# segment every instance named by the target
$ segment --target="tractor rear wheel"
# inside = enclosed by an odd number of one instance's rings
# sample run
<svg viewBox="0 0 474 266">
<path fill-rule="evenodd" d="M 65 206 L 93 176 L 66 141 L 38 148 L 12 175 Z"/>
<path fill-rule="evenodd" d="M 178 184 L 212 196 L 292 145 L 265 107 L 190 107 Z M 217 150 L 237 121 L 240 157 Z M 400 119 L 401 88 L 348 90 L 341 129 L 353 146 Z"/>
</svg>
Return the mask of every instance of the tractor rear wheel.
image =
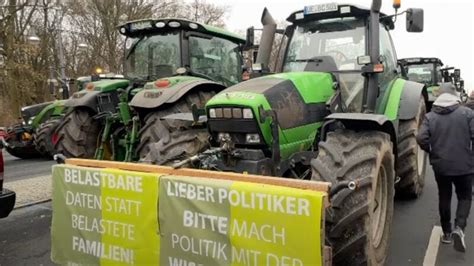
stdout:
<svg viewBox="0 0 474 266">
<path fill-rule="evenodd" d="M 57 135 L 57 141 L 55 145 L 55 150 L 68 158 L 93 158 L 96 148 L 100 130 L 100 122 L 94 119 L 92 111 L 84 108 L 76 108 L 68 113 L 58 127 L 56 131 Z"/>
<path fill-rule="evenodd" d="M 346 189 L 341 190 L 331 197 L 331 207 L 326 210 L 326 242 L 332 246 L 334 265 L 384 265 L 387 253 L 392 222 L 394 203 L 394 180 L 395 176 L 393 151 L 390 136 L 382 132 L 373 131 L 361 132 L 356 132 L 348 130 L 338 130 L 328 133 L 326 141 L 319 143 L 319 152 L 318 157 L 312 160 L 312 180 L 331 182 L 334 187 L 342 182 L 359 180 L 359 187 L 354 190 Z"/>
<path fill-rule="evenodd" d="M 398 154 L 397 174 L 400 178 L 400 182 L 396 184 L 396 192 L 398 196 L 409 198 L 416 198 L 420 196 L 424 186 L 424 182 L 427 158 L 427 154 L 422 150 L 417 143 L 416 138 L 417 134 L 425 115 L 426 111 L 425 101 L 421 97 L 417 114 L 413 119 L 407 120 L 400 120 L 399 127 L 399 135 L 397 148 Z"/>
<path fill-rule="evenodd" d="M 54 145 L 57 141 L 57 135 L 55 130 L 60 123 L 61 119 L 50 119 L 45 122 L 41 124 L 36 130 L 33 135 L 33 141 L 36 148 L 42 155 L 48 157 L 52 157 L 55 153 Z"/>
<path fill-rule="evenodd" d="M 208 100 L 216 93 L 213 91 L 196 91 L 188 94 L 177 102 L 170 106 L 169 108 L 157 110 L 148 114 L 145 118 L 145 124 L 139 133 L 140 142 L 137 147 L 137 153 L 142 161 L 160 165 L 169 164 L 174 161 L 192 156 L 204 150 L 208 145 L 208 136 L 207 129 L 192 129 L 190 122 L 186 121 L 172 120 L 162 120 L 161 118 L 174 113 L 190 113 L 193 103 L 199 108 L 203 108 Z"/>
</svg>

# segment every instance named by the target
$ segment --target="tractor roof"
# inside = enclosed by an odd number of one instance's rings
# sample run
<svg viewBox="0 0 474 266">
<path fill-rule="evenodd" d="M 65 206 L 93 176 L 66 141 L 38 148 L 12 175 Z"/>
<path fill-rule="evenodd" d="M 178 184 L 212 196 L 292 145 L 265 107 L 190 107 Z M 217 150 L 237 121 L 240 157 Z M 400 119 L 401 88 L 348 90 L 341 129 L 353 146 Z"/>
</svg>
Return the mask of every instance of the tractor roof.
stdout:
<svg viewBox="0 0 474 266">
<path fill-rule="evenodd" d="M 332 5 L 332 8 L 326 9 L 327 11 L 322 11 L 323 9 L 318 8 L 318 11 L 313 11 L 312 8 L 314 6 L 307 6 L 302 10 L 296 11 L 291 14 L 286 20 L 292 23 L 297 24 L 304 22 L 321 20 L 334 18 L 353 17 L 368 17 L 370 14 L 370 9 L 356 5 L 350 4 L 333 4 L 328 4 L 314 5 L 317 6 L 325 6 Z M 382 19 L 379 21 L 390 29 L 394 29 L 394 24 L 391 18 L 387 19 Z M 380 13 L 380 17 L 382 18 L 386 16 L 384 13 Z"/>
<path fill-rule="evenodd" d="M 124 35 L 130 37 L 135 37 L 156 32 L 172 31 L 178 29 L 189 31 L 194 31 L 219 37 L 243 44 L 246 40 L 244 37 L 221 28 L 192 21 L 184 19 L 174 18 L 164 18 L 160 19 L 150 18 L 146 19 L 136 20 L 127 22 L 118 26 L 119 32 Z"/>
<path fill-rule="evenodd" d="M 414 57 L 412 58 L 407 58 L 399 59 L 398 61 L 403 65 L 412 65 L 423 64 L 436 63 L 442 66 L 443 66 L 443 62 L 438 58 L 432 57 Z"/>
</svg>

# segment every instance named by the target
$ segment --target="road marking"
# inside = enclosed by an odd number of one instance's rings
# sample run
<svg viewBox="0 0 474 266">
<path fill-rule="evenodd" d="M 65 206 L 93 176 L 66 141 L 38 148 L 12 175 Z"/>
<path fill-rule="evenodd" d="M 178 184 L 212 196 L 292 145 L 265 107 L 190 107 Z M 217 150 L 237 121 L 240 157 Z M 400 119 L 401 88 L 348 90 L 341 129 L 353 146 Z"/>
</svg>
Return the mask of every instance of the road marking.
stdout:
<svg viewBox="0 0 474 266">
<path fill-rule="evenodd" d="M 442 228 L 439 226 L 434 226 L 432 230 L 431 235 L 429 241 L 428 247 L 426 251 L 423 263 L 423 266 L 435 266 L 441 237 L 442 233 Z"/>
<path fill-rule="evenodd" d="M 47 201 L 51 199 L 52 185 L 51 179 L 51 175 L 45 175 L 47 176 L 42 176 L 31 178 L 14 181 L 9 182 L 4 184 L 5 188 L 12 190 L 16 193 L 16 198 L 15 209 L 18 208 L 38 203 Z"/>
</svg>

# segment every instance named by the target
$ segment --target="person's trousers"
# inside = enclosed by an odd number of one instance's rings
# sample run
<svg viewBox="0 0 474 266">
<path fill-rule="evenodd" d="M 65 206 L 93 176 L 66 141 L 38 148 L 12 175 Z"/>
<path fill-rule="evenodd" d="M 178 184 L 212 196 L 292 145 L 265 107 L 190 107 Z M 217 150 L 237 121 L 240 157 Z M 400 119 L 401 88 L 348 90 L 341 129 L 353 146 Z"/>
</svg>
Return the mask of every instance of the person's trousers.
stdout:
<svg viewBox="0 0 474 266">
<path fill-rule="evenodd" d="M 463 230 L 465 229 L 471 206 L 472 196 L 472 184 L 473 174 L 458 176 L 444 176 L 435 174 L 436 181 L 438 186 L 439 204 L 439 210 L 441 225 L 444 233 L 449 233 L 452 231 L 451 218 L 451 207 L 452 189 L 454 184 L 456 194 L 458 199 L 455 220 L 455 226 L 459 226 Z"/>
</svg>

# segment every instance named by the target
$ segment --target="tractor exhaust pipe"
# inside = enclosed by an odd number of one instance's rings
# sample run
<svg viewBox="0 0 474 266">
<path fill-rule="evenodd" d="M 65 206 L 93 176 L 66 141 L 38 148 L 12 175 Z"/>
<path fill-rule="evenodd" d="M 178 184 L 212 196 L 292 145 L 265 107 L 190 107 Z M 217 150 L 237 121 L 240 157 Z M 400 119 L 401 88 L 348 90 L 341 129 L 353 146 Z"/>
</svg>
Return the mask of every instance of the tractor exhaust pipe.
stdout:
<svg viewBox="0 0 474 266">
<path fill-rule="evenodd" d="M 256 60 L 255 64 L 261 64 L 262 69 L 268 69 L 268 66 L 270 59 L 271 52 L 275 34 L 276 33 L 277 25 L 267 8 L 264 8 L 262 15 L 261 21 L 263 26 L 263 29 L 259 46 Z"/>
<path fill-rule="evenodd" d="M 369 39 L 369 53 L 371 60 L 371 64 L 379 64 L 380 60 L 379 29 L 380 10 L 382 5 L 381 0 L 373 0 L 370 12 Z M 365 94 L 365 107 L 364 113 L 374 113 L 375 111 L 377 96 L 379 92 L 378 83 L 378 74 L 374 73 L 368 74 L 367 90 Z"/>
</svg>

